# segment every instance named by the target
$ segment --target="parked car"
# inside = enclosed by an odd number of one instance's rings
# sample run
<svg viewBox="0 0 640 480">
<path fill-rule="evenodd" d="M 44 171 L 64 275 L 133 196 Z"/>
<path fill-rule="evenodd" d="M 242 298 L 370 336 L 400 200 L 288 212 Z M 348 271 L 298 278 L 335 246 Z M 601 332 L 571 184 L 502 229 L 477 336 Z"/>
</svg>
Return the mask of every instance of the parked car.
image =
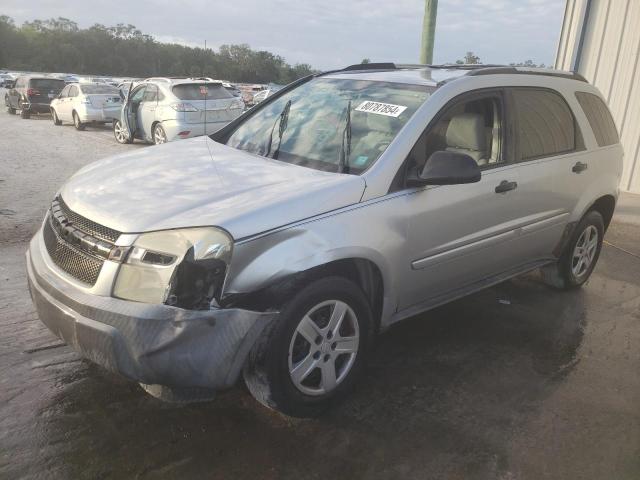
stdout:
<svg viewBox="0 0 640 480">
<path fill-rule="evenodd" d="M 234 85 L 230 83 L 226 82 L 222 82 L 223 87 L 228 91 L 235 97 L 242 97 L 242 92 Z"/>
<path fill-rule="evenodd" d="M 251 103 L 253 105 L 255 105 L 261 102 L 267 98 L 268 96 L 272 94 L 272 91 L 268 89 L 257 92 L 257 93 L 254 94 Z"/>
<path fill-rule="evenodd" d="M 45 77 L 24 75 L 17 78 L 13 87 L 6 92 L 5 97 L 5 104 L 9 113 L 14 115 L 18 109 L 21 113 L 21 117 L 27 119 L 34 113 L 49 113 L 51 100 L 58 95 L 65 85 L 63 80 Z"/>
<path fill-rule="evenodd" d="M 243 112 L 244 104 L 224 89 L 221 83 L 186 79 L 155 78 L 149 79 L 134 87 L 128 93 L 119 118 L 113 125 L 115 138 L 120 143 L 130 143 L 136 138 L 158 144 L 212 133 L 236 118 Z"/>
<path fill-rule="evenodd" d="M 211 136 L 134 152 L 93 163 L 75 174 L 60 190 L 27 252 L 28 278 L 39 316 L 50 329 L 88 358 L 141 383 L 148 392 L 168 400 L 201 398 L 236 384 L 241 375 L 257 400 L 290 416 L 316 415 L 347 393 L 364 370 L 375 335 L 401 320 L 539 267 L 546 281 L 566 290 L 584 285 L 594 269 L 616 203 L 623 154 L 614 122 L 600 92 L 576 74 L 509 67 L 446 68 L 369 64 L 310 77 L 291 84 Z"/>
<path fill-rule="evenodd" d="M 0 87 L 7 88 L 12 88 L 14 84 L 15 80 L 15 77 L 9 73 L 3 73 L 1 74 L 0 75 Z"/>
<path fill-rule="evenodd" d="M 84 130 L 87 123 L 110 123 L 119 118 L 122 104 L 119 90 L 115 87 L 106 84 L 90 83 L 75 83 L 66 85 L 57 97 L 52 100 L 50 108 L 54 125 L 60 125 L 64 122 L 72 122 L 77 130 Z"/>
</svg>

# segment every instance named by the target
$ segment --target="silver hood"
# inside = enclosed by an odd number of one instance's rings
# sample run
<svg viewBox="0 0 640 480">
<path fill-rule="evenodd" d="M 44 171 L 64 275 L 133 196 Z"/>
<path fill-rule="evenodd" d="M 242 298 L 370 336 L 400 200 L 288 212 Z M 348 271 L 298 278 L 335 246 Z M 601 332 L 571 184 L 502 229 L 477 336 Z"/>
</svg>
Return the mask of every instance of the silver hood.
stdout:
<svg viewBox="0 0 640 480">
<path fill-rule="evenodd" d="M 95 162 L 77 172 L 63 187 L 60 192 L 67 205 L 74 211 L 96 222 L 125 233 L 133 233 L 174 228 L 209 225 L 222 227 L 229 231 L 236 240 L 359 202 L 365 189 L 365 180 L 357 176 L 319 171 L 257 156 L 217 143 L 205 136 L 143 149 Z"/>
</svg>

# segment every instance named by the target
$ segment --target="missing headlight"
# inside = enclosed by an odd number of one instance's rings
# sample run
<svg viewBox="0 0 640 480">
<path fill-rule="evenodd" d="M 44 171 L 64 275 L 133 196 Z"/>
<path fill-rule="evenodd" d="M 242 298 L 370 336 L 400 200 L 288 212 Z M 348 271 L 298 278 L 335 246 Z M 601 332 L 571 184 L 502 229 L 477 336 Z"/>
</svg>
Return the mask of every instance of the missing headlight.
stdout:
<svg viewBox="0 0 640 480">
<path fill-rule="evenodd" d="M 225 278 L 226 264 L 223 260 L 212 258 L 196 260 L 194 256 L 194 250 L 192 246 L 176 269 L 171 283 L 172 287 L 166 302 L 169 305 L 187 309 L 208 309 L 213 298 L 217 298 L 221 292 Z"/>
</svg>

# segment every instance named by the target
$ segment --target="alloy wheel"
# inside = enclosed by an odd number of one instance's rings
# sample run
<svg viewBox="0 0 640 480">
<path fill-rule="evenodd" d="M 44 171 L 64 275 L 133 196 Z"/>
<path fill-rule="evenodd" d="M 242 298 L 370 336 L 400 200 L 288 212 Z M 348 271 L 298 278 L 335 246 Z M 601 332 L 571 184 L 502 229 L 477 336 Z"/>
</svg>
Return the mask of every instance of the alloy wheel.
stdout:
<svg viewBox="0 0 640 480">
<path fill-rule="evenodd" d="M 597 227 L 589 225 L 581 234 L 574 248 L 572 257 L 571 266 L 572 272 L 575 277 L 579 278 L 589 271 L 596 254 L 599 240 Z"/>
<path fill-rule="evenodd" d="M 298 324 L 290 342 L 288 358 L 289 375 L 295 387 L 303 393 L 314 396 L 323 395 L 331 392 L 346 378 L 354 363 L 358 352 L 359 343 L 359 324 L 353 309 L 344 302 L 337 300 L 329 300 L 318 304 L 309 310 Z"/>
<path fill-rule="evenodd" d="M 166 134 L 165 133 L 163 129 L 160 125 L 159 125 L 154 128 L 154 143 L 157 144 L 162 144 L 167 142 Z"/>
<path fill-rule="evenodd" d="M 116 138 L 116 140 L 120 143 L 125 143 L 127 139 L 127 135 L 123 126 L 121 122 L 117 120 L 114 124 L 114 134 Z"/>
</svg>

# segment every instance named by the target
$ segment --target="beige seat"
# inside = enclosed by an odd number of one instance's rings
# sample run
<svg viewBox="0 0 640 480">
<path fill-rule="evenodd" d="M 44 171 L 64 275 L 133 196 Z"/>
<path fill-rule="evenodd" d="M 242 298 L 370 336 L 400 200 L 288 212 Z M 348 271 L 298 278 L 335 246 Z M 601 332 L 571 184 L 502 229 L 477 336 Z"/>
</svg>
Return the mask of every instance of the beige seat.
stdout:
<svg viewBox="0 0 640 480">
<path fill-rule="evenodd" d="M 485 124 L 483 115 L 474 113 L 464 113 L 452 117 L 447 128 L 446 135 L 446 151 L 463 153 L 472 157 L 479 165 L 483 165 L 487 164 L 487 137 Z"/>
</svg>

